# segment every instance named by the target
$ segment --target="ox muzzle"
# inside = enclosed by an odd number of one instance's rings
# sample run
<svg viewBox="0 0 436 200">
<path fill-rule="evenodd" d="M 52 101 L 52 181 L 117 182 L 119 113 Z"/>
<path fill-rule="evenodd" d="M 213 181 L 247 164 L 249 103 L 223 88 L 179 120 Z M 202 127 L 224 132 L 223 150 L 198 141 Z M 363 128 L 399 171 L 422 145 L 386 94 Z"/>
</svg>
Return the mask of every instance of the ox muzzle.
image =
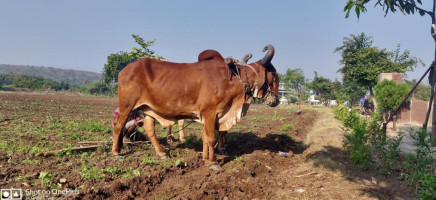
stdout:
<svg viewBox="0 0 436 200">
<path fill-rule="evenodd" d="M 273 92 L 269 91 L 265 97 L 264 100 L 264 104 L 271 107 L 275 107 L 279 104 L 279 100 L 278 95 L 274 95 Z"/>
</svg>

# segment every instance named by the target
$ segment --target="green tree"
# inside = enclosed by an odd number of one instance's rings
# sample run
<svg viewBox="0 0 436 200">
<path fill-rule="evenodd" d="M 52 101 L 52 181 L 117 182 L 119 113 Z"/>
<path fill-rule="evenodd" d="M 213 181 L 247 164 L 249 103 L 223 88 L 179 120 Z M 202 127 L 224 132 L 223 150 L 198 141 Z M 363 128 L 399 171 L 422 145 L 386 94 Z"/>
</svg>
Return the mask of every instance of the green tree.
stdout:
<svg viewBox="0 0 436 200">
<path fill-rule="evenodd" d="M 103 75 L 104 73 L 104 83 L 108 84 L 117 83 L 117 81 L 118 73 L 123 69 L 131 62 L 135 60 L 134 58 L 129 55 L 129 53 L 124 52 L 120 52 L 115 54 L 110 54 L 107 58 L 107 62 L 104 66 Z"/>
<path fill-rule="evenodd" d="M 371 2 L 375 2 L 375 6 L 381 6 L 386 15 L 390 12 L 395 13 L 393 12 L 400 11 L 403 15 L 410 14 L 414 14 L 416 12 L 423 16 L 427 14 L 431 19 L 431 27 L 430 32 L 436 44 L 436 36 L 435 30 L 436 19 L 435 15 L 436 11 L 436 0 L 433 0 L 432 10 L 427 10 L 422 8 L 422 0 L 378 0 Z M 347 18 L 351 10 L 355 7 L 355 12 L 358 18 L 360 17 L 360 13 L 366 11 L 365 5 L 371 1 L 369 0 L 348 0 L 344 10 L 347 13 L 345 17 Z M 431 138 L 433 140 L 433 144 L 436 145 L 436 103 L 433 103 L 432 131 Z M 433 87 L 436 80 L 435 66 L 434 65 L 429 76 L 430 83 Z M 436 45 L 435 46 L 434 58 L 436 62 Z M 433 97 L 433 102 L 436 102 L 436 94 Z M 434 86 L 433 88 L 433 92 L 434 92 Z"/>
<path fill-rule="evenodd" d="M 380 49 L 372 46 L 373 41 L 371 37 L 367 36 L 363 33 L 356 35 L 351 34 L 350 37 L 345 37 L 343 41 L 343 45 L 335 49 L 335 52 L 340 52 L 342 57 L 340 61 L 343 66 L 337 71 L 342 73 L 344 82 L 352 82 L 357 84 L 360 86 L 365 88 L 370 91 L 371 96 L 374 96 L 373 88 L 377 83 L 378 75 L 383 72 L 393 72 L 404 73 L 408 71 L 413 71 L 413 69 L 419 62 L 423 63 L 419 59 L 410 56 L 410 52 L 407 50 L 401 53 L 399 44 L 396 50 L 392 51 L 389 51 L 385 49 Z M 375 106 L 376 104 L 375 98 L 373 99 Z"/>
<path fill-rule="evenodd" d="M 350 105 L 356 105 L 363 96 L 367 93 L 367 89 L 366 88 L 361 86 L 352 80 L 344 80 L 343 85 L 344 86 L 343 91 L 345 98 L 347 98 L 348 101 L 350 101 Z"/>
<path fill-rule="evenodd" d="M 388 120 L 393 110 L 397 108 L 399 106 L 403 99 L 411 89 L 410 86 L 405 83 L 396 83 L 395 81 L 389 80 L 383 80 L 375 86 L 375 96 L 377 100 L 378 104 L 378 109 L 380 113 L 384 118 L 385 122 Z M 408 102 L 410 102 L 410 98 L 409 96 Z"/>
<path fill-rule="evenodd" d="M 153 59 L 162 60 L 168 60 L 164 57 L 155 55 L 154 51 L 149 49 L 150 46 L 154 44 L 156 40 L 146 41 L 138 35 L 132 34 L 132 36 L 140 47 L 139 49 L 135 47 L 129 52 L 121 52 L 114 54 L 110 54 L 107 59 L 107 63 L 104 66 L 103 72 L 104 76 L 104 83 L 109 84 L 116 84 L 119 72 L 126 67 L 129 63 L 140 59 L 141 58 L 148 57 Z"/>
<path fill-rule="evenodd" d="M 426 14 L 430 15 L 433 19 L 434 17 L 434 11 L 432 12 L 426 10 L 421 8 L 422 2 L 421 0 L 376 0 L 375 6 L 381 6 L 385 13 L 385 17 L 389 12 L 393 13 L 399 10 L 401 13 L 406 14 L 413 14 L 417 11 L 422 17 Z M 355 8 L 355 12 L 358 18 L 360 17 L 360 13 L 362 12 L 366 12 L 366 9 L 365 4 L 369 3 L 371 1 L 369 0 L 348 0 L 348 1 L 345 7 L 344 8 L 345 13 L 346 11 L 346 16 L 344 17 L 348 18 L 350 12 L 353 8 L 354 7 Z M 433 23 L 434 25 L 434 20 Z"/>
<path fill-rule="evenodd" d="M 333 99 L 334 97 L 333 95 L 332 82 L 328 79 L 324 77 L 320 76 L 318 76 L 318 74 L 315 70 L 315 75 L 314 79 L 311 84 L 311 89 L 316 92 L 318 98 L 321 100 Z"/>
<path fill-rule="evenodd" d="M 140 48 L 135 48 L 137 47 L 132 48 L 132 50 L 128 53 L 130 57 L 135 58 L 133 59 L 137 60 L 141 58 L 147 57 L 158 60 L 167 60 L 167 58 L 160 56 L 155 55 L 155 54 L 156 53 L 148 48 L 156 42 L 156 39 L 148 41 L 145 42 L 143 38 L 142 38 L 138 35 L 132 34 L 132 37 L 135 39 L 136 43 L 140 45 Z"/>
<path fill-rule="evenodd" d="M 431 86 L 429 85 L 424 84 L 420 83 L 416 88 L 413 93 L 413 97 L 417 99 L 425 101 L 429 101 L 430 100 L 431 90 Z M 416 81 L 418 80 L 414 79 L 411 81 L 405 80 L 405 83 L 412 87 L 418 82 Z"/>
<path fill-rule="evenodd" d="M 302 69 L 298 68 L 295 69 L 287 69 L 286 73 L 282 75 L 281 74 L 280 80 L 284 82 L 285 84 L 285 88 L 292 94 L 294 94 L 290 97 L 296 98 L 296 99 L 299 105 L 301 103 L 301 99 L 304 98 L 304 94 L 305 94 L 304 90 L 304 86 L 306 82 L 306 79 L 303 73 Z"/>
</svg>

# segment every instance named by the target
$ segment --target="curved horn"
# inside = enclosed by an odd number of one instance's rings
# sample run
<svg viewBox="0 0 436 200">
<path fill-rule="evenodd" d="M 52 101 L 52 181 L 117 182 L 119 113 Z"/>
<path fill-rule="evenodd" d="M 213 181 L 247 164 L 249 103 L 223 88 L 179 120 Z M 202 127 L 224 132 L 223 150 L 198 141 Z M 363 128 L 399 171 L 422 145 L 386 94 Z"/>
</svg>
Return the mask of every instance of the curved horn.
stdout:
<svg viewBox="0 0 436 200">
<path fill-rule="evenodd" d="M 241 61 L 242 61 L 242 64 L 247 64 L 248 60 L 252 58 L 252 54 L 250 53 L 249 53 L 245 55 L 244 56 Z"/>
<path fill-rule="evenodd" d="M 261 63 L 264 67 L 265 65 L 270 63 L 274 55 L 274 53 L 275 51 L 273 46 L 271 45 L 267 45 L 267 46 L 263 48 L 263 52 L 267 51 L 268 50 L 267 54 L 264 57 L 261 61 Z"/>
</svg>

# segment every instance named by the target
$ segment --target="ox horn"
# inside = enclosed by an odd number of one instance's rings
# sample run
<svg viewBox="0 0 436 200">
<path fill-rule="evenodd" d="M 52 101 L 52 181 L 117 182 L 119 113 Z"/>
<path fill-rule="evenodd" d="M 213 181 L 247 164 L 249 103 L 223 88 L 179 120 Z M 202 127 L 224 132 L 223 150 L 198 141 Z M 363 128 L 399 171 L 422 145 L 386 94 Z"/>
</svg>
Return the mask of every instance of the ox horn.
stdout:
<svg viewBox="0 0 436 200">
<path fill-rule="evenodd" d="M 273 46 L 272 45 L 268 45 L 263 48 L 263 52 L 267 51 L 268 50 L 267 54 L 264 57 L 261 61 L 261 63 L 264 67 L 265 65 L 270 63 L 274 55 L 274 53 L 275 51 Z"/>
<path fill-rule="evenodd" d="M 252 58 L 252 54 L 250 53 L 249 53 L 245 55 L 244 56 L 241 61 L 242 63 L 243 64 L 247 64 L 248 60 Z"/>
</svg>

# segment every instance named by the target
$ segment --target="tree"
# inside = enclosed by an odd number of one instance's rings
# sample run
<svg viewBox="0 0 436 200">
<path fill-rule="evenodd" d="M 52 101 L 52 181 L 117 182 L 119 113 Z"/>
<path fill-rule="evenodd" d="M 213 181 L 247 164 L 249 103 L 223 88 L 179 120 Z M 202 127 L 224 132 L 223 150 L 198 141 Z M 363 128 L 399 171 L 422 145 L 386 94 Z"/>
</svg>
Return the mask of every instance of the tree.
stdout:
<svg viewBox="0 0 436 200">
<path fill-rule="evenodd" d="M 104 66 L 103 72 L 104 76 L 104 83 L 109 84 L 117 83 L 118 73 L 128 65 L 131 62 L 135 61 L 141 58 L 148 57 L 153 59 L 162 60 L 168 60 L 164 57 L 155 55 L 154 51 L 149 49 L 150 46 L 154 44 L 157 40 L 146 41 L 138 35 L 132 34 L 132 36 L 135 40 L 138 45 L 140 45 L 140 49 L 135 47 L 129 52 L 121 52 L 114 54 L 110 54 L 107 59 L 107 63 Z"/>
<path fill-rule="evenodd" d="M 294 93 L 294 96 L 297 100 L 298 104 L 300 104 L 302 97 L 303 99 L 304 93 L 304 86 L 306 82 L 306 79 L 304 75 L 302 70 L 299 68 L 295 68 L 297 69 L 287 69 L 286 73 L 283 75 L 281 75 L 280 80 L 284 82 L 286 88 Z"/>
<path fill-rule="evenodd" d="M 350 105 L 354 105 L 367 93 L 367 89 L 354 82 L 351 80 L 344 80 L 343 84 L 344 88 L 343 89 L 343 93 L 345 93 L 345 99 L 346 97 L 349 102 L 350 100 Z"/>
<path fill-rule="evenodd" d="M 411 90 L 410 86 L 404 83 L 396 83 L 395 81 L 389 80 L 383 80 L 375 86 L 375 96 L 379 105 L 378 109 L 381 115 L 384 116 L 384 120 L 385 122 L 389 119 L 392 112 L 395 109 L 399 106 L 402 101 L 404 96 Z M 410 102 L 410 98 L 409 96 L 408 102 Z"/>
<path fill-rule="evenodd" d="M 367 36 L 363 33 L 356 35 L 351 34 L 350 37 L 345 37 L 343 41 L 343 45 L 335 49 L 335 52 L 340 52 L 342 57 L 340 61 L 344 66 L 337 71 L 343 74 L 344 82 L 352 82 L 357 84 L 360 86 L 365 88 L 370 91 L 371 96 L 374 96 L 373 88 L 377 83 L 378 75 L 383 72 L 393 72 L 404 73 L 408 71 L 413 71 L 413 69 L 419 62 L 423 63 L 419 59 L 410 56 L 410 52 L 407 50 L 401 53 L 400 50 L 400 46 L 398 45 L 396 50 L 392 51 L 389 51 L 385 49 L 380 49 L 372 46 L 373 41 L 371 37 Z M 373 97 L 374 104 L 376 105 L 376 101 Z"/>
<path fill-rule="evenodd" d="M 145 42 L 144 39 L 137 35 L 133 34 L 132 33 L 132 37 L 135 39 L 136 43 L 140 45 L 142 47 L 140 48 L 135 48 L 135 47 L 128 53 L 129 55 L 130 56 L 136 60 L 140 59 L 141 58 L 147 57 L 158 60 L 167 60 L 167 58 L 160 56 L 155 55 L 155 54 L 156 53 L 148 48 L 156 42 L 156 39 Z"/>
<path fill-rule="evenodd" d="M 318 74 L 315 70 L 315 76 L 313 81 L 312 82 L 311 87 L 316 93 L 319 99 L 324 100 L 329 99 L 333 99 L 332 88 L 332 82 L 328 79 L 321 76 L 318 76 Z"/>
<path fill-rule="evenodd" d="M 417 99 L 425 101 L 429 101 L 430 99 L 431 90 L 431 86 L 420 83 L 416 88 L 413 93 L 413 97 Z M 405 80 L 405 83 L 409 85 L 412 88 L 417 82 L 416 78 L 411 81 Z"/>
<path fill-rule="evenodd" d="M 381 6 L 386 15 L 390 12 L 394 13 L 399 10 L 402 14 L 413 14 L 416 12 L 423 16 L 427 14 L 431 19 L 431 27 L 430 32 L 436 44 L 436 33 L 435 35 L 436 24 L 435 12 L 436 4 L 436 0 L 433 0 L 433 5 L 431 11 L 423 9 L 421 0 L 377 0 L 375 6 Z M 365 5 L 371 1 L 369 0 L 365 0 L 359 1 L 353 0 L 349 0 L 343 10 L 347 13 L 345 17 L 348 18 L 349 14 L 353 7 L 355 7 L 355 11 L 358 18 L 360 17 L 360 13 L 366 11 Z M 435 87 L 434 87 L 436 79 L 436 64 L 434 64 L 436 60 L 436 45 L 434 54 L 435 60 L 430 68 L 431 70 L 429 77 L 430 82 L 432 94 L 435 92 Z M 433 103 L 432 129 L 431 139 L 436 146 L 436 103 Z M 436 102 L 436 95 L 433 95 L 433 102 Z M 424 128 L 427 128 L 427 120 L 424 124 Z M 430 104 L 428 112 L 430 112 L 431 105 Z M 428 71 L 427 72 L 422 76 L 425 76 Z"/>
<path fill-rule="evenodd" d="M 107 62 L 104 66 L 103 74 L 104 76 L 104 83 L 108 84 L 117 83 L 117 81 L 118 73 L 124 68 L 131 62 L 135 60 L 135 59 L 125 52 L 121 52 L 114 54 L 110 54 L 107 58 Z"/>
</svg>

